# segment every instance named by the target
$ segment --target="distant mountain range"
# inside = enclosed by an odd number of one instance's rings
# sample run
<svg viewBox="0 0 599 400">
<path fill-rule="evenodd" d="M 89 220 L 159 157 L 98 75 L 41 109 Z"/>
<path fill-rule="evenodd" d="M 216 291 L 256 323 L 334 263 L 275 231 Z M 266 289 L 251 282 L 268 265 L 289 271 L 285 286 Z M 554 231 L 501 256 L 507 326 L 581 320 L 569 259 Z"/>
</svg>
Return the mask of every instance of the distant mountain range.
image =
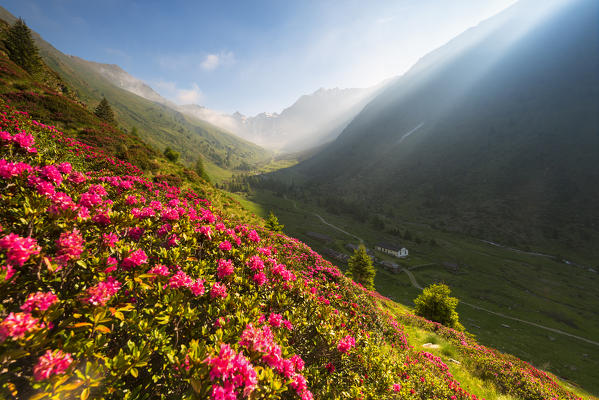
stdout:
<svg viewBox="0 0 599 400">
<path fill-rule="evenodd" d="M 599 107 L 599 4 L 596 0 L 523 0 L 494 17 L 469 30 L 419 61 L 410 71 L 383 90 L 356 116 L 335 141 L 311 158 L 290 169 L 274 174 L 279 178 L 304 183 L 304 189 L 317 196 L 332 196 L 390 218 L 428 221 L 441 227 L 516 244 L 533 244 L 549 240 L 557 253 L 562 248 L 594 247 L 599 237 Z"/>
<path fill-rule="evenodd" d="M 117 65 L 92 62 L 78 59 L 119 87 L 154 102 L 176 110 L 184 114 L 209 123 L 265 148 L 289 152 L 299 152 L 318 146 L 335 139 L 348 124 L 362 109 L 389 81 L 385 81 L 370 88 L 334 89 L 320 89 L 309 95 L 303 95 L 292 105 L 279 113 L 261 113 L 251 118 L 240 113 L 228 114 L 207 108 L 196 104 L 178 105 L 164 98 L 143 81 L 132 76 Z"/>
</svg>

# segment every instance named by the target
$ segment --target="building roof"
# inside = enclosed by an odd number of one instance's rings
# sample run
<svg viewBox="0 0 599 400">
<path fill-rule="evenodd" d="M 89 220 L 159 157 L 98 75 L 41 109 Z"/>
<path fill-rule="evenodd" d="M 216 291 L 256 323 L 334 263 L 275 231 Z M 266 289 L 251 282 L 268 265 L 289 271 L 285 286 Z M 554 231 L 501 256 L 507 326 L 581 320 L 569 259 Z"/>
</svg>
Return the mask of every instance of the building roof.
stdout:
<svg viewBox="0 0 599 400">
<path fill-rule="evenodd" d="M 382 242 L 378 243 L 377 242 L 376 246 L 394 251 L 400 251 L 400 250 L 405 247 L 400 244 L 395 245 L 393 244 Z"/>
</svg>

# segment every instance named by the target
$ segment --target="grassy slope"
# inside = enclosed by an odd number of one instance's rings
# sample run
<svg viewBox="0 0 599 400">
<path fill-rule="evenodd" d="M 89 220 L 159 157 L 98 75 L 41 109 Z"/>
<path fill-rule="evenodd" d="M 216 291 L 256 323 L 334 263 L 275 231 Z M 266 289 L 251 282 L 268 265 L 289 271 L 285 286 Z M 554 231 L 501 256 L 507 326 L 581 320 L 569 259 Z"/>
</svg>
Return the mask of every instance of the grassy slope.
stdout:
<svg viewBox="0 0 599 400">
<path fill-rule="evenodd" d="M 269 152 L 255 145 L 226 132 L 208 123 L 191 118 L 171 109 L 147 100 L 113 85 L 105 78 L 91 68 L 85 60 L 63 54 L 35 33 L 34 35 L 42 56 L 49 66 L 60 74 L 65 81 L 74 89 L 82 101 L 92 108 L 105 96 L 113 107 L 119 122 L 129 129 L 136 126 L 141 137 L 149 144 L 161 150 L 169 146 L 180 152 L 184 160 L 189 163 L 195 162 L 200 154 L 210 163 L 225 169 L 234 169 L 244 163 L 253 164 L 269 157 Z M 0 18 L 12 23 L 16 18 L 0 6 Z"/>
<path fill-rule="evenodd" d="M 523 254 L 488 245 L 468 236 L 453 232 L 441 231 L 422 224 L 415 224 L 405 221 L 399 227 L 402 232 L 409 230 L 414 238 L 419 237 L 423 242 L 406 241 L 379 231 L 371 226 L 343 216 L 331 214 L 317 206 L 296 201 L 297 209 L 292 201 L 278 197 L 269 192 L 258 192 L 248 199 L 254 202 L 254 211 L 264 217 L 272 209 L 286 227 L 285 231 L 307 243 L 320 252 L 328 247 L 349 254 L 343 245 L 357 241 L 322 223 L 311 212 L 316 212 L 332 223 L 363 238 L 370 247 L 378 241 L 400 241 L 408 247 L 411 256 L 403 264 L 411 266 L 433 263 L 435 265 L 413 270 L 413 274 L 422 287 L 440 280 L 450 285 L 455 295 L 466 302 L 515 317 L 534 322 L 593 340 L 597 338 L 599 330 L 599 294 L 598 275 L 585 269 L 567 265 L 548 258 Z M 599 363 L 597 346 L 517 322 L 479 311 L 462 304 L 458 307 L 463 324 L 485 344 L 520 357 L 581 385 L 592 392 L 599 393 Z M 393 274 L 379 268 L 376 283 L 378 292 L 396 301 L 409 305 L 419 293 L 404 274 Z M 309 230 L 324 233 L 336 240 L 327 245 L 306 235 Z M 458 262 L 462 265 L 460 274 L 452 274 L 439 264 L 444 262 Z M 432 246 L 427 242 L 434 238 L 440 246 Z M 392 259 L 378 254 L 380 258 Z"/>
</svg>

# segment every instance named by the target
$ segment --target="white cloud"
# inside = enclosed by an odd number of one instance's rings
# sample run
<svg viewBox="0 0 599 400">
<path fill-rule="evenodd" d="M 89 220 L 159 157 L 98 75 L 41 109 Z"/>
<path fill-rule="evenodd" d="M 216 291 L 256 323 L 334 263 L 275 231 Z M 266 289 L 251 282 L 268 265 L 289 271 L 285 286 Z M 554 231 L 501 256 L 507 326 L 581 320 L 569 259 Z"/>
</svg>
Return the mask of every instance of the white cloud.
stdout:
<svg viewBox="0 0 599 400">
<path fill-rule="evenodd" d="M 177 103 L 182 104 L 198 104 L 201 100 L 203 96 L 200 89 L 196 83 L 192 83 L 191 89 L 178 89 L 176 99 Z"/>
<path fill-rule="evenodd" d="M 187 104 L 199 104 L 203 99 L 203 94 L 196 82 L 192 83 L 190 88 L 179 88 L 176 83 L 167 81 L 159 81 L 152 83 L 163 96 L 180 105 Z"/>
<path fill-rule="evenodd" d="M 200 65 L 204 70 L 209 71 L 213 70 L 221 66 L 232 65 L 235 61 L 235 57 L 233 52 L 230 51 L 226 52 L 221 52 L 217 54 L 207 54 L 204 58 Z"/>
</svg>

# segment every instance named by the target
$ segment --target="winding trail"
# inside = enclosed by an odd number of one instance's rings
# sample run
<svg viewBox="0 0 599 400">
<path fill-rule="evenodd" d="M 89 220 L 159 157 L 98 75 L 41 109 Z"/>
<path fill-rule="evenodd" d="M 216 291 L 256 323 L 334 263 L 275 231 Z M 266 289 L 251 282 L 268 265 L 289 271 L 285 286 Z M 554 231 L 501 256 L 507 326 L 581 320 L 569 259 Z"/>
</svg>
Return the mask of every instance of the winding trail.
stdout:
<svg viewBox="0 0 599 400">
<path fill-rule="evenodd" d="M 502 313 L 490 310 L 486 308 L 460 300 L 460 303 L 475 309 L 481 311 L 498 316 L 502 318 L 519 322 L 565 336 L 577 339 L 596 346 L 599 346 L 599 342 L 592 340 L 553 328 L 549 327 L 533 322 L 521 319 L 516 317 L 512 317 Z M 311 213 L 318 217 L 322 223 L 356 239 L 363 243 L 363 240 L 357 236 L 351 233 L 346 231 L 339 227 L 326 221 L 323 217 L 316 213 Z M 405 268 L 401 270 L 406 273 L 412 285 L 419 290 L 423 290 L 423 287 L 419 285 L 412 272 Z M 290 199 L 295 209 L 299 209 L 295 201 Z M 489 244 L 497 246 L 502 246 L 492 242 L 486 242 Z M 548 256 L 543 254 L 537 254 L 541 256 Z"/>
<path fill-rule="evenodd" d="M 345 234 L 355 238 L 358 239 L 360 243 L 364 243 L 363 239 L 355 235 L 344 230 L 343 229 L 328 222 L 320 215 L 316 213 L 311 213 L 314 215 L 318 217 L 322 223 L 335 229 Z"/>
<path fill-rule="evenodd" d="M 319 219 L 322 223 L 347 235 L 356 238 L 360 243 L 364 243 L 363 239 L 335 225 L 328 222 L 320 215 L 316 213 L 312 212 L 310 213 L 312 214 L 319 218 Z M 299 209 L 295 200 L 289 200 L 285 195 L 285 199 L 291 201 L 295 209 L 299 210 Z"/>
<path fill-rule="evenodd" d="M 557 329 L 549 327 L 533 322 L 521 319 L 516 317 L 512 317 L 502 313 L 490 310 L 486 308 L 460 300 L 459 303 L 468 306 L 477 310 L 482 311 L 501 317 L 505 319 L 516 321 L 532 326 L 573 338 L 580 340 L 593 345 L 599 346 L 599 342 L 595 341 L 579 336 Z M 402 268 L 402 271 L 406 273 L 408 276 L 412 285 L 417 289 L 422 290 L 423 288 L 419 285 L 414 276 L 408 269 Z"/>
</svg>

